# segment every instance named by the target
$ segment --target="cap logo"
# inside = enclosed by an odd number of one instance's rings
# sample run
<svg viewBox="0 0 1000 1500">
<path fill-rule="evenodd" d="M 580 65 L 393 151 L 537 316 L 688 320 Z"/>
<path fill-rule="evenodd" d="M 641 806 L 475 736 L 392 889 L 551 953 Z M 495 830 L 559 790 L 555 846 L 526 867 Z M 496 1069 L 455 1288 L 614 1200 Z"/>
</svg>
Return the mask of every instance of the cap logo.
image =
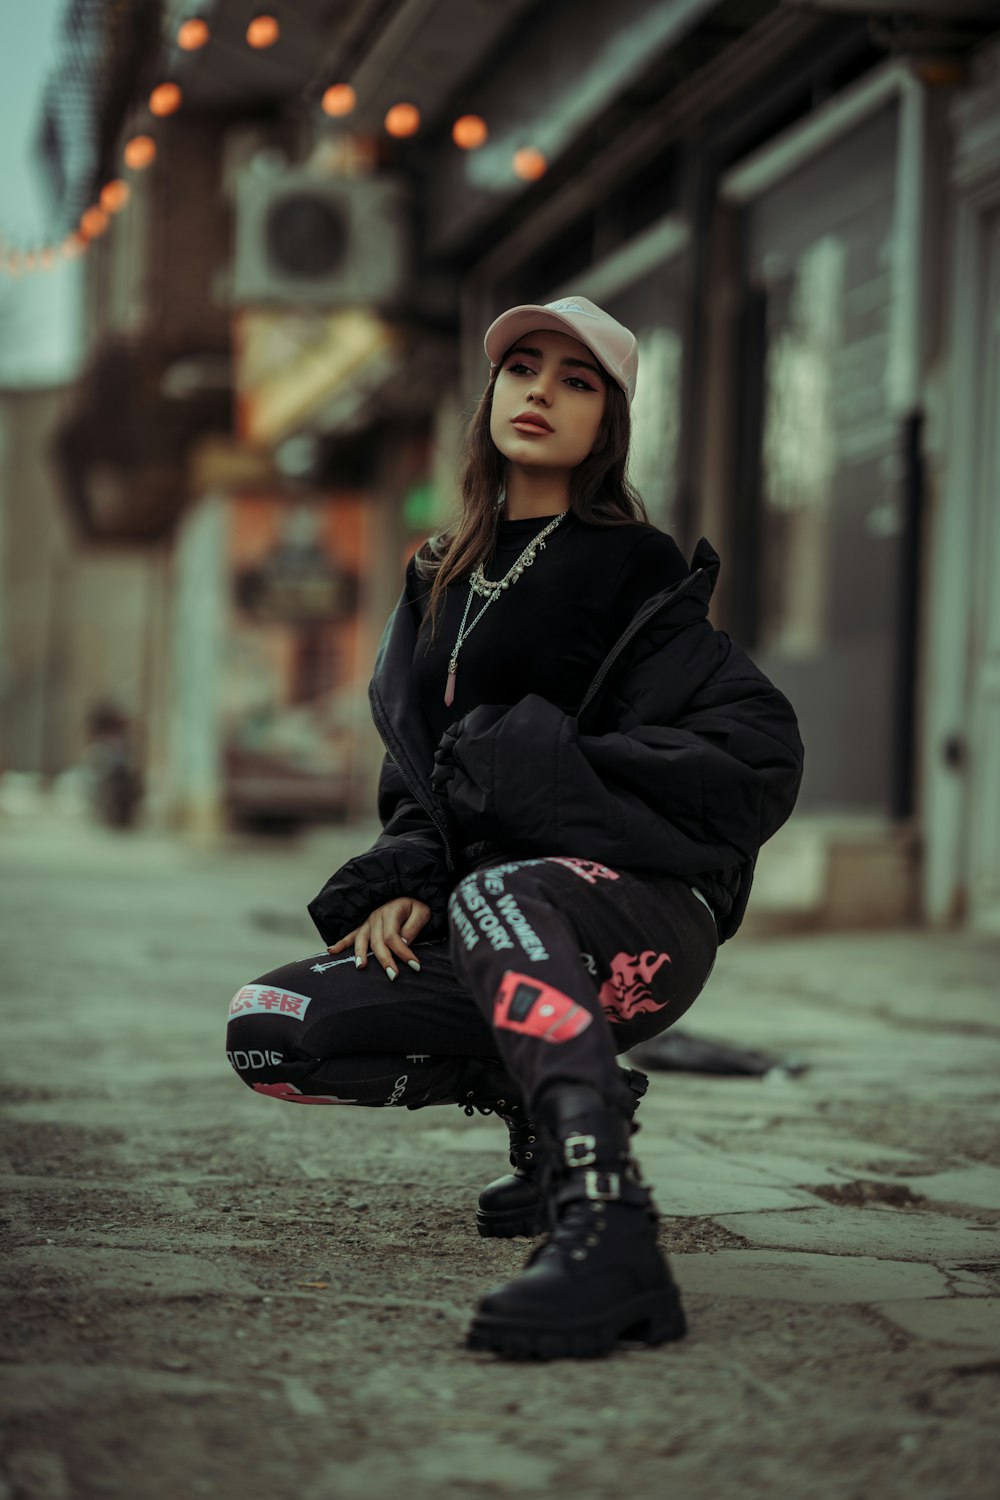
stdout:
<svg viewBox="0 0 1000 1500">
<path fill-rule="evenodd" d="M 599 315 L 584 308 L 577 303 L 571 300 L 564 300 L 547 305 L 551 310 L 558 312 L 570 312 L 589 317 L 595 318 Z"/>
</svg>

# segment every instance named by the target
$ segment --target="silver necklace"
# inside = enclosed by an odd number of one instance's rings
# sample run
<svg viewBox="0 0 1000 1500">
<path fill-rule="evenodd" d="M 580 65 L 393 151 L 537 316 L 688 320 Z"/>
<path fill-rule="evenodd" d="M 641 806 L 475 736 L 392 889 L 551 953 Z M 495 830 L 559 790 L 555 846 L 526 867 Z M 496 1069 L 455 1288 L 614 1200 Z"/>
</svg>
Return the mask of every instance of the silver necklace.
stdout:
<svg viewBox="0 0 1000 1500">
<path fill-rule="evenodd" d="M 450 706 L 454 700 L 459 653 L 464 641 L 489 607 L 500 594 L 520 578 L 525 568 L 532 564 L 538 551 L 544 550 L 546 536 L 558 526 L 568 511 L 557 516 L 534 537 L 502 579 L 492 581 L 485 578 L 482 563 L 478 564 L 471 576 L 469 594 L 456 640 L 451 654 L 444 697 L 445 706 Z M 467 628 L 466 623 L 474 593 L 485 597 L 485 602 Z"/>
</svg>

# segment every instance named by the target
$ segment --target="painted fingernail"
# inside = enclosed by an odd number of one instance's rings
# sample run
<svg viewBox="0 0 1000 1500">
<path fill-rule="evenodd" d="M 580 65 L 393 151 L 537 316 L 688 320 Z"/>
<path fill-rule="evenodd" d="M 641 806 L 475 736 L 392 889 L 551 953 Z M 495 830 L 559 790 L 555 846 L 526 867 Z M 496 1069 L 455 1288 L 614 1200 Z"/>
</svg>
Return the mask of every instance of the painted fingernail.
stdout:
<svg viewBox="0 0 1000 1500">
<path fill-rule="evenodd" d="M 397 976 L 395 969 L 389 967 L 385 970 L 390 980 L 394 980 Z"/>
<path fill-rule="evenodd" d="M 408 960 L 408 966 L 412 969 L 418 972 L 422 971 L 420 963 L 416 960 Z"/>
<path fill-rule="evenodd" d="M 360 968 L 362 964 L 362 959 L 359 955 L 355 955 L 355 963 L 357 968 Z"/>
</svg>

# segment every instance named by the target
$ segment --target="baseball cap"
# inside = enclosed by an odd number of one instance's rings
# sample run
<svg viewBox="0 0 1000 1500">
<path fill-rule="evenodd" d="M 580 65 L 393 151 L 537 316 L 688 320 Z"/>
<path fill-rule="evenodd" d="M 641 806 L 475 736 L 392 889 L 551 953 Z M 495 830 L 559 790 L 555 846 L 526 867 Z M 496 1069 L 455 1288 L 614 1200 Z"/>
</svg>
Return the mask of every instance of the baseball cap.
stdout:
<svg viewBox="0 0 1000 1500">
<path fill-rule="evenodd" d="M 633 333 L 584 296 L 568 296 L 548 305 L 529 304 L 513 307 L 496 318 L 485 333 L 484 346 L 492 366 L 498 365 L 508 347 L 533 330 L 548 329 L 569 334 L 586 345 L 609 375 L 624 390 L 630 407 L 635 389 L 638 358 L 637 342 Z"/>
</svg>

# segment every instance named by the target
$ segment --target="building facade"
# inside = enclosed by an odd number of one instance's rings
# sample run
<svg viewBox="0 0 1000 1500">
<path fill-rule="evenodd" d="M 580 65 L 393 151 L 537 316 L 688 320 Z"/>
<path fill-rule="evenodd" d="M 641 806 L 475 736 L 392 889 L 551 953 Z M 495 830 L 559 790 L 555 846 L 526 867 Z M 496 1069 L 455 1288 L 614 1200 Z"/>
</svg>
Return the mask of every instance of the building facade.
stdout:
<svg viewBox="0 0 1000 1500">
<path fill-rule="evenodd" d="M 360 614 L 346 711 L 370 777 L 352 807 L 370 794 L 380 746 L 363 718 L 363 669 L 398 590 L 405 556 L 453 505 L 460 433 L 487 376 L 482 332 L 503 307 L 583 293 L 636 330 L 641 350 L 631 469 L 653 518 L 688 554 L 705 534 L 723 558 L 712 620 L 742 643 L 796 706 L 807 754 L 797 814 L 762 854 L 754 910 L 805 926 L 927 921 L 1000 929 L 1000 622 L 991 584 L 996 568 L 997 198 L 1000 193 L 1000 14 L 977 0 L 910 4 L 905 22 L 877 0 L 622 0 L 615 8 L 523 1 L 500 20 L 495 7 L 403 0 L 391 7 L 347 6 L 314 73 L 262 100 L 236 72 L 190 63 L 195 111 L 169 149 L 199 138 L 193 196 L 182 202 L 184 157 L 176 154 L 168 257 L 147 210 L 135 286 L 163 277 L 155 306 L 175 310 L 150 419 L 173 411 L 171 452 L 184 455 L 162 500 L 149 476 L 150 543 L 169 551 L 175 610 L 204 554 L 194 543 L 247 495 L 240 465 L 252 454 L 260 485 L 293 506 L 319 484 L 332 504 L 359 452 L 366 455 L 361 503 Z M 276 203 L 282 172 L 312 174 L 311 220 L 372 234 L 371 179 L 399 195 L 400 252 L 363 321 L 360 288 L 372 267 L 317 263 L 309 236 L 263 293 L 246 267 L 240 189 L 254 171 Z M 358 111 L 338 124 L 303 108 L 335 75 L 357 86 Z M 406 98 L 420 108 L 421 129 L 391 142 L 380 129 L 385 107 Z M 200 787 L 220 806 L 221 740 L 212 733 L 198 751 Z M 477 150 L 457 150 L 450 122 L 470 112 L 489 122 L 489 140 Z M 267 351 L 283 343 L 314 351 L 268 388 Z M 120 273 L 106 271 L 106 306 L 136 320 Z M 233 404 L 228 426 L 209 397 L 227 359 Z M 527 147 L 545 159 L 541 175 L 517 176 L 509 163 Z M 253 7 L 223 0 L 219 20 L 234 30 Z M 211 255 L 191 274 L 196 235 Z M 318 24 L 319 9 L 303 4 L 299 22 Z"/>
</svg>

